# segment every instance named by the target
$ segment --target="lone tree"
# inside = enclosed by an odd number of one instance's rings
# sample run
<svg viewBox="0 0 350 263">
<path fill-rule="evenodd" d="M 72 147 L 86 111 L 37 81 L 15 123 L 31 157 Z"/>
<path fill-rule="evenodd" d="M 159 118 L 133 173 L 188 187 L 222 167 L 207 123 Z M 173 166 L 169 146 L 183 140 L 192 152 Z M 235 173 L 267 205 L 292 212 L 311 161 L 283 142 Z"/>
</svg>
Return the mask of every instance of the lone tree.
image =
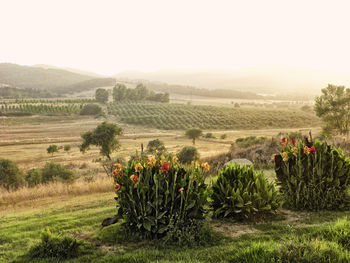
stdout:
<svg viewBox="0 0 350 263">
<path fill-rule="evenodd" d="M 71 149 L 71 146 L 69 145 L 65 145 L 64 147 L 64 151 L 68 153 Z"/>
<path fill-rule="evenodd" d="M 350 89 L 347 89 L 343 86 L 337 86 L 329 84 L 327 88 L 322 89 L 322 95 L 315 99 L 315 104 L 314 108 L 316 115 L 324 121 L 325 125 L 322 130 L 327 134 L 338 133 L 345 135 L 349 135 L 350 115 Z"/>
<path fill-rule="evenodd" d="M 84 153 L 85 151 L 89 149 L 90 145 L 94 145 L 95 146 L 100 147 L 100 153 L 105 156 L 111 161 L 110 155 L 119 148 L 120 145 L 118 139 L 115 137 L 118 135 L 122 135 L 122 129 L 115 124 L 106 122 L 104 122 L 99 125 L 92 131 L 89 131 L 81 135 L 83 142 L 80 147 L 80 151 Z"/>
<path fill-rule="evenodd" d="M 102 103 L 106 103 L 108 100 L 109 95 L 107 90 L 100 88 L 95 91 L 95 97 L 96 101 Z"/>
<path fill-rule="evenodd" d="M 195 145 L 195 142 L 196 138 L 200 137 L 202 134 L 202 130 L 198 129 L 188 129 L 185 134 L 187 136 L 191 139 L 192 139 L 193 145 Z"/>
<path fill-rule="evenodd" d="M 56 145 L 49 145 L 48 149 L 47 147 L 47 152 L 48 154 L 52 154 L 52 157 L 54 153 L 59 151 L 58 146 Z"/>
<path fill-rule="evenodd" d="M 166 149 L 163 141 L 162 141 L 158 139 L 154 139 L 156 140 L 149 141 L 147 147 L 147 151 L 151 153 L 154 153 L 155 151 L 156 150 L 163 153 L 164 151 L 165 153 Z"/>
</svg>

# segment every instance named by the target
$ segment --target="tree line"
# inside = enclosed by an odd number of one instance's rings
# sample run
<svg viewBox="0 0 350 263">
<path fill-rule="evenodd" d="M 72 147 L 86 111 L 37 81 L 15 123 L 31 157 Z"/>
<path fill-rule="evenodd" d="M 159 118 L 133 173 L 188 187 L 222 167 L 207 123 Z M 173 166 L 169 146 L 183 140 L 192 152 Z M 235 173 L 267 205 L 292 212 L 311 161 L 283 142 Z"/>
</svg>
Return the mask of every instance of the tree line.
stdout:
<svg viewBox="0 0 350 263">
<path fill-rule="evenodd" d="M 143 84 L 139 84 L 134 88 L 128 88 L 123 84 L 117 84 L 113 89 L 112 93 L 112 97 L 114 102 L 129 101 L 145 101 L 145 100 L 165 103 L 169 103 L 169 93 L 165 92 L 166 93 L 156 93 L 148 89 Z M 101 102 L 99 103 L 104 103 L 108 102 L 109 96 L 109 92 L 105 89 L 100 88 L 96 90 L 95 95 L 96 101 Z"/>
</svg>

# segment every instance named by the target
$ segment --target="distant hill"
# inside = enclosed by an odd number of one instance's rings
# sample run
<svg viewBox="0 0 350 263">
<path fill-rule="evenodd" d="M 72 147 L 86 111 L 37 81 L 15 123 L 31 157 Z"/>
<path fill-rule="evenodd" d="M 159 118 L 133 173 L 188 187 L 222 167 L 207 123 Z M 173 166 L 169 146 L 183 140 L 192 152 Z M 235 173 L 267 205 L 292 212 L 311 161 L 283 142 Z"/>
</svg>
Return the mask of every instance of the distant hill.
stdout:
<svg viewBox="0 0 350 263">
<path fill-rule="evenodd" d="M 84 81 L 91 79 L 93 77 L 70 72 L 65 70 L 57 69 L 45 69 L 36 67 L 28 66 L 23 66 L 15 64 L 5 63 L 0 63 L 0 83 L 9 85 L 13 87 L 22 88 L 26 88 L 51 90 L 68 86 Z"/>
<path fill-rule="evenodd" d="M 147 73 L 138 71 L 127 71 L 114 75 L 119 79 L 123 80 L 134 79 L 165 82 L 174 85 L 183 85 L 207 89 L 227 89 L 239 91 L 251 92 L 259 94 L 279 95 L 294 94 L 319 94 L 321 89 L 326 87 L 330 83 L 337 85 L 344 85 L 350 88 L 350 76 L 347 74 L 342 74 L 306 69 L 301 69 L 286 67 L 274 67 L 260 67 L 232 70 L 200 70 L 196 71 L 172 70 L 161 70 Z"/>
<path fill-rule="evenodd" d="M 58 69 L 67 71 L 78 74 L 92 77 L 93 78 L 106 78 L 106 76 L 105 75 L 101 75 L 93 72 L 77 69 L 66 67 L 60 68 L 60 67 L 44 64 L 37 64 L 32 66 L 35 67 L 46 69 Z"/>
<path fill-rule="evenodd" d="M 80 82 L 61 88 L 56 89 L 57 92 L 62 93 L 72 93 L 86 91 L 99 87 L 105 87 L 114 86 L 116 82 L 117 81 L 113 78 L 93 78 L 95 79 L 91 79 Z"/>
</svg>

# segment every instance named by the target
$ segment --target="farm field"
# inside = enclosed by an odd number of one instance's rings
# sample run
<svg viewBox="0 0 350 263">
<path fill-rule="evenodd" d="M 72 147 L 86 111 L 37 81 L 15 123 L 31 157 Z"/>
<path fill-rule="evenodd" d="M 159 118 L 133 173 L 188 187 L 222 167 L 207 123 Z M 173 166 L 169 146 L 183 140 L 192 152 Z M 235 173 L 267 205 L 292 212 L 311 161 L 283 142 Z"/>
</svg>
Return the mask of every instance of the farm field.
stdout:
<svg viewBox="0 0 350 263">
<path fill-rule="evenodd" d="M 299 128 L 307 126 L 310 127 L 318 126 L 320 122 L 313 112 L 304 112 L 297 108 L 293 109 L 288 107 L 275 109 L 257 108 L 258 107 L 245 108 L 223 107 L 204 105 L 169 104 L 142 102 L 119 102 L 108 105 L 108 113 L 117 117 L 123 122 L 131 124 L 166 130 L 181 130 L 190 128 L 211 129 L 229 129 L 233 130 L 279 128 Z"/>
</svg>

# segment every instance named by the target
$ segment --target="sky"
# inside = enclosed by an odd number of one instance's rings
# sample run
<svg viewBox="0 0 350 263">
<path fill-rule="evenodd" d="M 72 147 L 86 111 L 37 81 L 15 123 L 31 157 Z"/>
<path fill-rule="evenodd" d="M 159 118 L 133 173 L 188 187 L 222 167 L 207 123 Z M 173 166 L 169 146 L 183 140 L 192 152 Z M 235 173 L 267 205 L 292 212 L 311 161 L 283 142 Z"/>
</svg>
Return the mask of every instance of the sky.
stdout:
<svg viewBox="0 0 350 263">
<path fill-rule="evenodd" d="M 325 70 L 335 72 L 350 73 L 350 1 L 276 0 L 255 0 L 230 1 L 218 0 L 209 1 L 203 0 L 123 0 L 0 0 L 0 62 L 7 62 L 25 65 L 44 64 L 82 69 L 102 74 L 109 75 L 126 70 L 138 70 L 147 72 L 163 69 L 189 69 L 193 70 L 214 69 L 236 69 L 268 65 L 285 66 Z"/>
</svg>

